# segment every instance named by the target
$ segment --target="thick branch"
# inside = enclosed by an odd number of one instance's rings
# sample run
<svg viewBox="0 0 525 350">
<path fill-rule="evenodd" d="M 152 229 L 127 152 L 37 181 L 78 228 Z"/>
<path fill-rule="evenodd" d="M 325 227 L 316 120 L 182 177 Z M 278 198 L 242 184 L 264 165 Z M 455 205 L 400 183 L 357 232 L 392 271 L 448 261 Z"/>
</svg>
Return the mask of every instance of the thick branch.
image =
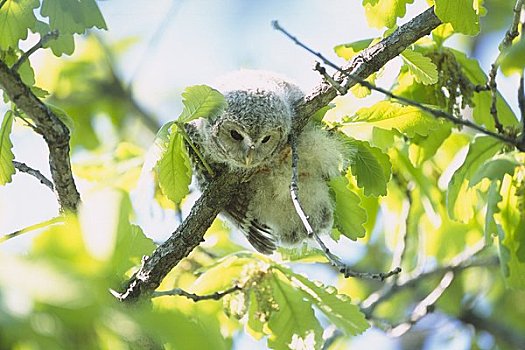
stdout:
<svg viewBox="0 0 525 350">
<path fill-rule="evenodd" d="M 238 177 L 224 174 L 212 180 L 192 209 L 190 214 L 166 242 L 157 248 L 150 258 L 145 259 L 139 271 L 128 281 L 126 289 L 119 297 L 123 301 L 135 301 L 143 294 L 150 295 L 159 285 L 162 280 L 173 267 L 177 265 L 179 261 L 185 257 L 202 241 L 204 234 L 216 216 L 235 194 L 235 189 L 240 186 Z M 351 70 L 363 80 L 420 38 L 426 35 L 441 23 L 434 13 L 433 9 L 429 9 L 408 23 L 402 26 L 390 36 L 358 55 L 346 68 Z M 318 110 L 329 103 L 338 94 L 330 85 L 323 83 L 302 101 L 297 104 L 295 110 L 299 117 L 295 121 L 293 133 L 298 136 L 311 116 Z"/>
<path fill-rule="evenodd" d="M 77 190 L 71 169 L 71 165 L 69 156 L 70 150 L 69 143 L 70 137 L 69 130 L 59 118 L 38 98 L 33 94 L 30 88 L 25 85 L 18 74 L 7 66 L 3 61 L 0 61 L 0 85 L 12 102 L 21 110 L 34 121 L 38 131 L 44 138 L 49 148 L 49 164 L 59 203 L 62 211 L 76 211 L 80 201 L 80 196 Z"/>
<path fill-rule="evenodd" d="M 343 72 L 349 72 L 363 80 L 373 73 L 378 71 L 382 67 L 389 61 L 396 57 L 408 47 L 426 35 L 442 23 L 436 15 L 432 7 L 397 29 L 394 33 L 373 46 L 362 51 L 351 60 L 348 64 L 343 67 Z M 326 105 L 337 96 L 337 91 L 328 83 L 322 83 L 309 95 L 305 99 L 297 104 L 295 109 L 297 114 L 300 118 L 294 126 L 295 130 L 301 130 L 313 114 Z M 345 79 L 345 75 L 341 73 L 336 73 L 335 79 L 340 85 Z M 356 81 L 351 81 L 344 87 L 349 88 L 356 84 Z"/>
<path fill-rule="evenodd" d="M 204 190 L 201 196 L 193 206 L 190 213 L 169 239 L 157 248 L 149 258 L 145 258 L 141 267 L 128 282 L 126 290 L 118 297 L 124 301 L 134 301 L 144 294 L 150 295 L 160 284 L 163 279 L 170 271 L 174 267 L 196 247 L 203 241 L 204 234 L 215 218 L 235 194 L 235 190 L 239 185 L 239 176 L 229 173 L 225 173 L 214 178 Z"/>
</svg>

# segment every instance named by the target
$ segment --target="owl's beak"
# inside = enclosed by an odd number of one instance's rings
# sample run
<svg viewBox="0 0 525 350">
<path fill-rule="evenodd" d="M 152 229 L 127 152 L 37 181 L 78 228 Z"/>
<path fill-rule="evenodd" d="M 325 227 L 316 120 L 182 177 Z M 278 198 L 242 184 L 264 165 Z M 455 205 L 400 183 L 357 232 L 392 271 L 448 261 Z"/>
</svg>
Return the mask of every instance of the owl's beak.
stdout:
<svg viewBox="0 0 525 350">
<path fill-rule="evenodd" d="M 253 155 L 255 147 L 255 145 L 251 145 L 247 148 L 245 158 L 245 164 L 246 166 L 250 166 L 253 160 Z"/>
</svg>

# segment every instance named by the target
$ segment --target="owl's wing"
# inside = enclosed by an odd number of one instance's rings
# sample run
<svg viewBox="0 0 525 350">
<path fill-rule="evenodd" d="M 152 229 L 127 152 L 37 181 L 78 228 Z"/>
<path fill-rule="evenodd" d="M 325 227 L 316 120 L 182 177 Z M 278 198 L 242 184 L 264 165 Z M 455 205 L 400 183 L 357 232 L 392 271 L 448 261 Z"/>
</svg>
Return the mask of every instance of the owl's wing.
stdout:
<svg viewBox="0 0 525 350">
<path fill-rule="evenodd" d="M 245 207 L 241 204 L 239 200 L 234 200 L 234 202 L 227 207 L 225 214 L 239 225 L 240 228 L 245 235 L 252 246 L 261 253 L 266 254 L 271 254 L 276 248 L 276 242 L 270 228 L 265 225 L 260 223 L 257 219 L 252 217 L 246 212 Z"/>
</svg>

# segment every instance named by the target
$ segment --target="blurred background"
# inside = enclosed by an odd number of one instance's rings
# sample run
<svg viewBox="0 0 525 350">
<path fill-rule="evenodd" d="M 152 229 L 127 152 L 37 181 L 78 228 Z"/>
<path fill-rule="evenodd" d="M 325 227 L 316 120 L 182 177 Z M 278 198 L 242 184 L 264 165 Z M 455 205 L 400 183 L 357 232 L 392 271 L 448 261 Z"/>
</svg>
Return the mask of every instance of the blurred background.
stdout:
<svg viewBox="0 0 525 350">
<path fill-rule="evenodd" d="M 307 92 L 319 83 L 320 77 L 312 69 L 316 58 L 270 27 L 274 19 L 309 46 L 342 66 L 345 62 L 334 53 L 335 45 L 382 36 L 383 29 L 369 29 L 360 0 L 278 0 L 256 1 L 232 0 L 216 1 L 196 0 L 118 1 L 98 1 L 109 31 L 92 30 L 86 37 L 77 37 L 77 48 L 72 56 L 55 57 L 46 50 L 40 50 L 31 57 L 38 86 L 54 93 L 50 101 L 74 116 L 76 124 L 73 134 L 73 161 L 85 206 L 99 205 L 90 216 L 95 222 L 109 220 L 99 191 L 101 183 L 94 185 L 90 178 L 125 181 L 127 176 L 138 176 L 137 159 L 111 173 L 97 171 L 101 164 L 107 164 L 118 152 L 118 142 L 126 140 L 142 149 L 148 149 L 158 128 L 164 123 L 177 117 L 182 109 L 180 94 L 186 86 L 212 82 L 225 73 L 242 68 L 270 70 L 288 76 Z M 12 184 L 0 188 L 0 234 L 8 233 L 57 216 L 58 207 L 53 193 L 29 176 L 21 174 L 14 176 Z M 497 47 L 510 20 L 512 0 L 488 0 L 484 3 L 492 15 L 482 22 L 482 34 L 474 39 L 463 36 L 455 36 L 448 44 L 463 49 L 479 60 L 486 72 L 497 54 Z M 143 179 L 132 197 L 137 214 L 137 222 L 156 242 L 162 242 L 174 229 L 180 220 L 172 208 L 164 208 L 152 203 L 154 189 L 144 173 Z M 438 349 L 443 343 L 450 349 L 470 349 L 470 335 L 465 326 L 429 316 L 416 326 L 425 338 L 431 328 L 433 333 L 424 344 L 427 349 Z M 16 123 L 11 137 L 14 147 L 15 159 L 41 170 L 48 178 L 47 148 L 41 138 L 21 123 Z M 409 338 L 390 338 L 374 328 L 352 342 L 355 349 L 376 347 L 382 349 L 408 348 Z M 499 87 L 513 109 L 518 110 L 515 95 L 517 79 L 499 77 Z M 38 231 L 1 244 L 0 250 L 23 252 Z M 359 243 L 344 241 L 342 247 L 332 247 L 348 261 L 355 261 L 361 253 Z M 265 348 L 265 343 L 244 335 L 235 340 L 236 349 Z M 404 23 L 428 7 L 425 1 L 415 1 L 399 24 Z M 388 89 L 397 70 L 387 68 L 376 84 Z M 333 274 L 326 275 L 325 270 L 309 269 L 309 275 L 325 281 L 336 280 Z M 355 99 L 355 106 L 369 105 L 383 96 L 374 95 L 364 100 Z M 32 34 L 23 44 L 26 49 L 33 45 L 39 38 Z M 186 214 L 192 203 L 189 199 L 182 208 L 182 215 Z M 440 321 L 443 327 L 430 328 Z M 247 247 L 240 237 L 236 242 Z M 388 65 L 396 66 L 400 64 L 395 60 Z M 127 152 L 141 152 L 130 147 Z M 2 115 L 7 106 L 0 105 Z M 103 103 L 91 104 L 94 99 Z"/>
</svg>

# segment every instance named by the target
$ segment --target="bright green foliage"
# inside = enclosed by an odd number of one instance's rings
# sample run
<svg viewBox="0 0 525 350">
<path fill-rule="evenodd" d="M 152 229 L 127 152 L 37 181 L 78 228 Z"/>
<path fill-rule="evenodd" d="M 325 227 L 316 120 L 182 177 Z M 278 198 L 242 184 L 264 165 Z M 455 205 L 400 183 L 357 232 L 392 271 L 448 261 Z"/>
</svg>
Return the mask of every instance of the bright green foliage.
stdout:
<svg viewBox="0 0 525 350">
<path fill-rule="evenodd" d="M 524 184 L 522 180 L 506 175 L 501 186 L 501 192 L 503 199 L 498 206 L 500 211 L 496 214 L 496 221 L 499 225 L 500 258 L 505 276 L 507 285 L 512 288 L 523 289 L 525 288 L 525 220 L 523 214 L 524 195 L 523 192 Z"/>
<path fill-rule="evenodd" d="M 322 345 L 322 328 L 316 318 L 310 302 L 300 297 L 297 290 L 291 285 L 289 280 L 277 270 L 270 274 L 271 282 L 273 301 L 278 312 L 273 312 L 270 316 L 267 324 L 270 331 L 268 345 L 273 349 L 279 350 L 301 348 L 320 349 Z"/>
<path fill-rule="evenodd" d="M 483 165 L 485 161 L 489 159 L 502 149 L 501 143 L 493 138 L 483 136 L 476 138 L 470 146 L 466 157 L 462 165 L 456 171 L 452 177 L 448 186 L 447 197 L 447 202 L 448 212 L 451 218 L 466 222 L 472 218 L 473 213 L 474 198 L 469 193 L 469 186 L 468 179 L 472 177 Z M 459 202 L 457 200 L 461 198 Z"/>
<path fill-rule="evenodd" d="M 512 157 L 508 156 L 489 160 L 474 173 L 472 175 L 469 179 L 469 186 L 471 187 L 477 184 L 484 178 L 486 178 L 492 181 L 495 180 L 502 180 L 505 174 L 513 175 L 516 169 L 520 164 L 518 160 Z"/>
<path fill-rule="evenodd" d="M 403 59 L 411 74 L 414 75 L 416 81 L 425 85 L 435 84 L 438 80 L 438 75 L 437 68 L 433 62 L 429 58 L 424 56 L 419 52 L 407 49 L 400 55 Z"/>
<path fill-rule="evenodd" d="M 338 45 L 334 47 L 335 53 L 340 57 L 346 60 L 349 60 L 358 53 L 363 50 L 370 46 L 374 39 L 365 39 L 361 40 L 351 43 Z"/>
<path fill-rule="evenodd" d="M 39 0 L 7 0 L 0 9 L 0 50 L 5 50 L 18 47 L 18 42 L 27 38 L 29 28 L 33 28 L 36 22 L 36 18 L 33 11 L 36 8 L 40 5 Z"/>
<path fill-rule="evenodd" d="M 390 179 L 391 171 L 391 165 L 388 155 L 383 153 L 379 148 L 373 147 L 367 142 L 365 141 L 352 140 L 351 142 L 356 146 L 357 151 L 351 165 L 352 175 L 354 175 L 357 181 L 357 185 L 364 189 L 364 194 L 367 196 L 381 196 L 386 195 L 386 187 L 387 183 Z"/>
<path fill-rule="evenodd" d="M 470 35 L 474 35 L 478 33 L 480 29 L 479 24 L 479 10 L 474 8 L 474 2 L 471 0 L 435 0 L 435 14 L 445 23 L 450 23 L 456 32 Z"/>
<path fill-rule="evenodd" d="M 416 135 L 426 136 L 439 125 L 435 118 L 430 116 L 416 107 L 410 106 L 404 106 L 398 103 L 387 101 L 382 101 L 372 106 L 358 110 L 354 116 L 348 118 L 346 122 L 350 125 L 364 123 L 368 125 L 389 130 L 394 129 L 405 134 L 409 137 L 413 137 Z"/>
<path fill-rule="evenodd" d="M 49 44 L 55 55 L 59 56 L 63 54 L 72 55 L 74 48 L 73 34 L 83 34 L 88 29 L 94 27 L 101 29 L 107 29 L 106 24 L 95 1 L 96 0 L 43 0 L 41 11 L 42 16 L 49 18 L 49 24 L 50 30 L 59 30 L 59 38 L 55 41 Z"/>
<path fill-rule="evenodd" d="M 463 53 L 457 50 L 449 49 L 461 66 L 462 70 L 466 76 L 473 84 L 482 85 L 488 82 L 487 76 L 481 68 L 479 63 L 477 60 L 469 58 Z M 491 95 L 487 90 L 473 95 L 473 100 L 475 107 L 473 113 L 474 120 L 479 124 L 484 125 L 492 130 L 495 130 L 494 121 L 490 115 Z M 508 104 L 498 91 L 497 101 L 498 117 L 501 123 L 505 126 L 515 126 L 519 124 L 518 120 Z"/>
<path fill-rule="evenodd" d="M 380 28 L 384 27 L 391 28 L 395 26 L 398 18 L 404 17 L 406 13 L 406 8 L 407 4 L 412 4 L 414 0 L 363 0 L 363 7 L 365 8 L 365 12 L 369 25 L 376 28 Z"/>
<path fill-rule="evenodd" d="M 183 198 L 188 194 L 191 181 L 191 164 L 184 143 L 183 137 L 178 131 L 177 125 L 173 124 L 171 128 L 171 136 L 165 152 L 157 163 L 158 181 L 163 193 L 172 201 L 179 204 Z"/>
<path fill-rule="evenodd" d="M 182 95 L 183 97 L 184 108 L 177 121 L 168 123 L 159 130 L 156 143 L 160 150 L 159 159 L 156 166 L 159 184 L 162 191 L 168 198 L 175 203 L 180 203 L 184 197 L 188 194 L 191 181 L 191 166 L 185 142 L 191 142 L 190 140 L 186 140 L 187 136 L 184 130 L 183 124 L 202 117 L 212 117 L 222 112 L 226 105 L 223 95 L 216 90 L 204 85 L 188 87 Z"/>
<path fill-rule="evenodd" d="M 522 74 L 525 67 L 525 60 L 523 59 L 525 56 L 525 40 L 523 34 L 522 34 L 517 42 L 513 44 L 510 48 L 505 51 L 500 60 L 501 69 L 506 76 L 510 75 L 515 73 Z"/>
<path fill-rule="evenodd" d="M 10 110 L 5 113 L 2 121 L 0 129 L 0 185 L 4 185 L 12 181 L 12 175 L 16 172 L 13 164 L 14 155 L 11 150 L 13 146 L 10 139 L 10 135 L 12 127 L 13 119 L 13 114 Z"/>
<path fill-rule="evenodd" d="M 412 140 L 412 142 L 409 147 L 409 158 L 414 166 L 419 166 L 425 161 L 431 158 L 436 153 L 438 149 L 446 139 L 450 136 L 452 129 L 450 123 L 445 123 L 436 129 L 430 134 L 426 136 L 422 136 L 416 135 Z"/>
<path fill-rule="evenodd" d="M 178 122 L 187 123 L 195 119 L 202 118 L 209 118 L 221 113 L 226 106 L 226 101 L 220 92 L 205 85 L 198 85 L 196 86 L 188 87 L 182 94 L 184 106 L 185 107 L 182 113 L 178 119 Z"/>
<path fill-rule="evenodd" d="M 360 197 L 349 189 L 348 180 L 346 177 L 341 176 L 330 180 L 329 185 L 334 197 L 335 203 L 334 226 L 344 235 L 353 240 L 364 237 L 366 232 L 363 225 L 367 220 L 367 215 L 364 209 L 360 207 Z"/>
<path fill-rule="evenodd" d="M 276 349 L 302 348 L 319 349 L 322 345 L 322 328 L 312 308 L 316 307 L 335 325 L 346 334 L 353 335 L 361 333 L 369 327 L 363 315 L 347 296 L 338 294 L 335 288 L 325 286 L 318 282 L 314 282 L 266 257 L 257 254 L 245 253 L 239 253 L 229 256 L 208 268 L 193 284 L 192 291 L 202 294 L 209 294 L 226 290 L 234 283 L 243 288 L 225 303 L 227 313 L 241 319 L 247 314 L 245 325 L 246 331 L 259 340 L 267 335 L 269 348 Z"/>
</svg>

